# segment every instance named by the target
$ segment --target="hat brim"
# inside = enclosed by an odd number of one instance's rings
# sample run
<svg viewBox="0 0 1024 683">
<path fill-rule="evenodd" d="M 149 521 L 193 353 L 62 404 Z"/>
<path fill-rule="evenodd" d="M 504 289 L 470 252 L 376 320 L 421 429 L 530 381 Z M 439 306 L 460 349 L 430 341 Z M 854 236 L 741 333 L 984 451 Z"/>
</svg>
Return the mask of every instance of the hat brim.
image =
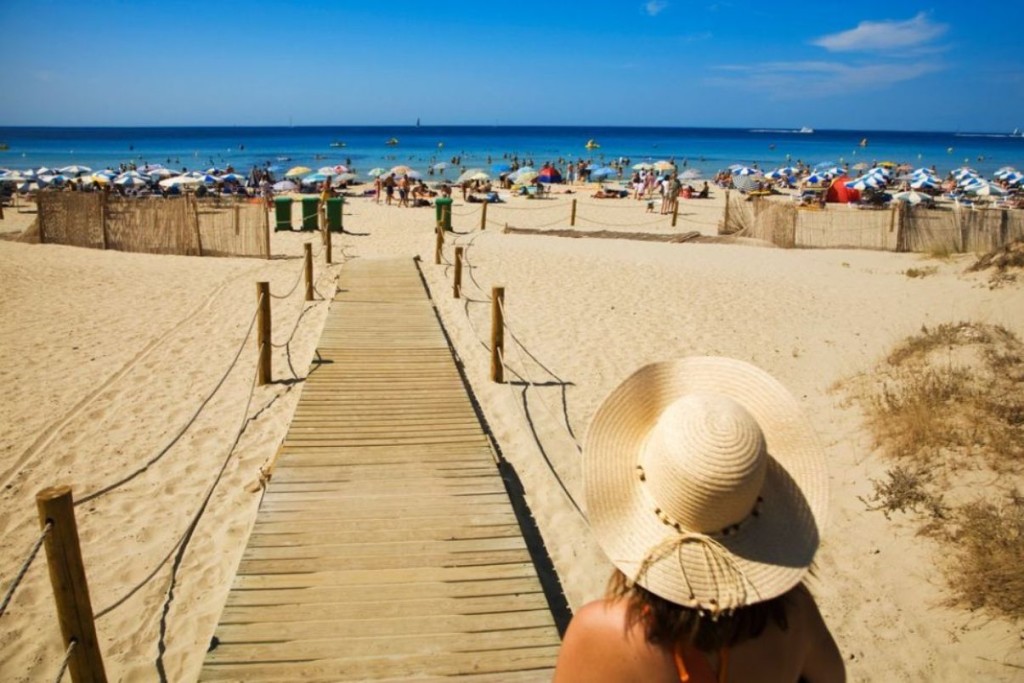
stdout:
<svg viewBox="0 0 1024 683">
<path fill-rule="evenodd" d="M 600 545 L 615 566 L 648 590 L 674 603 L 714 609 L 755 603 L 781 595 L 803 580 L 817 549 L 827 510 L 828 484 L 824 456 L 813 431 L 792 395 L 778 381 L 757 367 L 731 358 L 693 357 L 652 364 L 641 368 L 612 392 L 599 407 L 588 432 L 584 452 L 584 485 L 590 524 Z M 636 473 L 639 456 L 654 425 L 667 406 L 684 396 L 695 393 L 724 395 L 740 404 L 755 418 L 763 433 L 770 458 L 757 514 L 744 521 L 735 533 L 713 536 L 715 543 L 729 554 L 725 560 L 742 581 L 723 581 L 721 568 L 708 561 L 707 548 L 698 543 L 683 544 L 649 564 L 638 576 L 649 553 L 677 533 L 659 518 Z"/>
</svg>

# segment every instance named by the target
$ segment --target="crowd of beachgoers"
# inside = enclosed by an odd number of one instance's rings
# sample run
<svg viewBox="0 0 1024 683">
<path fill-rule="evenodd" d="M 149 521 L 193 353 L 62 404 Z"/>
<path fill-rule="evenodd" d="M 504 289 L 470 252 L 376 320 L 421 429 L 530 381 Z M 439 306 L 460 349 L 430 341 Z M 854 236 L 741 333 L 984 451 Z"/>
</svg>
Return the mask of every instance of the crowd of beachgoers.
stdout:
<svg viewBox="0 0 1024 683">
<path fill-rule="evenodd" d="M 126 164 L 96 171 L 83 165 L 18 170 L 0 169 L 0 198 L 8 199 L 15 194 L 28 195 L 41 191 L 101 191 L 126 197 L 227 196 L 268 199 L 283 193 L 359 194 L 399 206 L 427 206 L 436 195 L 451 196 L 454 188 L 459 188 L 464 201 L 503 201 L 499 190 L 532 197 L 550 193 L 554 186 L 570 192 L 573 186 L 598 183 L 594 197 L 660 200 L 663 212 L 671 211 L 676 199 L 708 196 L 708 182 L 755 196 L 767 196 L 785 191 L 804 205 L 832 201 L 878 206 L 894 201 L 931 205 L 937 197 L 964 204 L 1013 208 L 1024 208 L 1024 173 L 1006 165 L 987 178 L 966 165 L 941 175 L 935 166 L 914 168 L 910 164 L 890 162 L 847 164 L 824 163 L 812 166 L 799 160 L 792 165 L 764 171 L 755 165 L 734 164 L 710 176 L 673 159 L 635 163 L 625 156 L 608 162 L 562 159 L 535 166 L 533 159 L 508 154 L 496 161 L 487 156 L 486 165 L 468 168 L 461 156 L 428 165 L 422 172 L 407 165 L 371 168 L 361 179 L 348 158 L 345 163 L 315 169 L 299 165 L 286 170 L 268 163 L 240 173 L 231 166 L 201 170 L 172 169 L 159 164 Z M 448 170 L 458 170 L 458 176 L 446 178 Z M 704 182 L 697 188 L 690 181 Z"/>
</svg>

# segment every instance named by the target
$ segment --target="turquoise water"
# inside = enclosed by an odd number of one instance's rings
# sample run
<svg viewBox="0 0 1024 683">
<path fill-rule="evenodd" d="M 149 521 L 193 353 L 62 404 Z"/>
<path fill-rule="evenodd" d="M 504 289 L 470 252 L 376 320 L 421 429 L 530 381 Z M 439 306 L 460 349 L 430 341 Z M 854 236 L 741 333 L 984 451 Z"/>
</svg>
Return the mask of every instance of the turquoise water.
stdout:
<svg viewBox="0 0 1024 683">
<path fill-rule="evenodd" d="M 980 134 L 921 132 L 819 130 L 809 134 L 779 129 L 651 128 L 627 127 L 513 127 L 473 126 L 359 127 L 38 128 L 0 126 L 0 141 L 9 147 L 0 153 L 0 167 L 14 169 L 84 165 L 97 169 L 125 163 L 155 163 L 192 170 L 231 165 L 242 173 L 254 165 L 271 165 L 283 170 L 298 165 L 315 168 L 349 162 L 363 175 L 372 168 L 405 164 L 425 173 L 430 165 L 460 156 L 461 167 L 489 167 L 511 154 L 539 165 L 546 161 L 585 159 L 601 162 L 625 157 L 634 162 L 671 159 L 709 175 L 734 163 L 755 164 L 767 169 L 800 160 L 813 165 L 824 162 L 856 164 L 887 160 L 921 166 L 935 165 L 941 174 L 966 163 L 986 175 L 1005 165 L 1024 167 L 1024 139 L 1005 133 Z M 601 146 L 591 151 L 584 147 L 591 138 Z M 458 171 L 449 169 L 446 174 L 449 178 Z M 397 145 L 386 144 L 393 137 Z"/>
</svg>

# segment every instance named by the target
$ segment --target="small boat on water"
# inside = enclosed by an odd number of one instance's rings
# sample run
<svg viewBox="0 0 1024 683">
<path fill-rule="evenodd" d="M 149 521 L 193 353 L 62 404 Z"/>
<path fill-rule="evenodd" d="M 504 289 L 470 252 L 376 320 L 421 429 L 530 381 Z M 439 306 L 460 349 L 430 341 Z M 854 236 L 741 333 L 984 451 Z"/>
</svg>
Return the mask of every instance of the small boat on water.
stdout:
<svg viewBox="0 0 1024 683">
<path fill-rule="evenodd" d="M 1019 138 L 1024 138 L 1024 132 L 1020 131 L 1020 129 L 1019 128 L 1015 128 L 1010 135 L 1010 137 Z"/>
<path fill-rule="evenodd" d="M 586 149 L 591 150 L 600 148 L 600 144 L 593 139 L 589 139 L 585 146 Z"/>
<path fill-rule="evenodd" d="M 386 145 L 393 146 L 397 146 L 399 143 L 398 139 L 394 137 L 393 137 L 386 141 Z"/>
<path fill-rule="evenodd" d="M 329 146 L 333 148 L 341 148 L 346 147 L 346 143 L 341 141 L 332 141 Z"/>
<path fill-rule="evenodd" d="M 868 140 L 865 136 L 865 138 L 862 138 L 858 145 L 861 147 L 866 147 L 868 144 Z"/>
<path fill-rule="evenodd" d="M 804 126 L 800 128 L 798 132 L 802 134 L 812 134 L 815 132 L 814 129 L 806 126 Z"/>
</svg>

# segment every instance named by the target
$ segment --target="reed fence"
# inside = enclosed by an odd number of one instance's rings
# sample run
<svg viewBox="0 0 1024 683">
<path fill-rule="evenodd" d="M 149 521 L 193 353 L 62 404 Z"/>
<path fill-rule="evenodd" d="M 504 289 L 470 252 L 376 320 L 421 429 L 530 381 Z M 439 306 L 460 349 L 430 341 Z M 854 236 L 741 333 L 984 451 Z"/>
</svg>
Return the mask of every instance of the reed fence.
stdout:
<svg viewBox="0 0 1024 683">
<path fill-rule="evenodd" d="M 1009 209 L 979 209 L 958 205 L 932 209 L 921 205 L 913 207 L 897 204 L 884 208 L 855 210 L 842 205 L 799 207 L 793 204 L 755 198 L 751 201 L 739 193 L 730 193 L 718 233 L 760 239 L 784 248 L 853 248 L 925 253 L 988 252 L 1024 236 L 1024 211 Z"/>
<path fill-rule="evenodd" d="M 40 242 L 139 253 L 210 256 L 270 257 L 269 215 L 263 203 L 200 200 L 191 195 L 179 198 L 120 198 L 101 193 L 42 192 L 38 196 L 38 230 Z"/>
</svg>

